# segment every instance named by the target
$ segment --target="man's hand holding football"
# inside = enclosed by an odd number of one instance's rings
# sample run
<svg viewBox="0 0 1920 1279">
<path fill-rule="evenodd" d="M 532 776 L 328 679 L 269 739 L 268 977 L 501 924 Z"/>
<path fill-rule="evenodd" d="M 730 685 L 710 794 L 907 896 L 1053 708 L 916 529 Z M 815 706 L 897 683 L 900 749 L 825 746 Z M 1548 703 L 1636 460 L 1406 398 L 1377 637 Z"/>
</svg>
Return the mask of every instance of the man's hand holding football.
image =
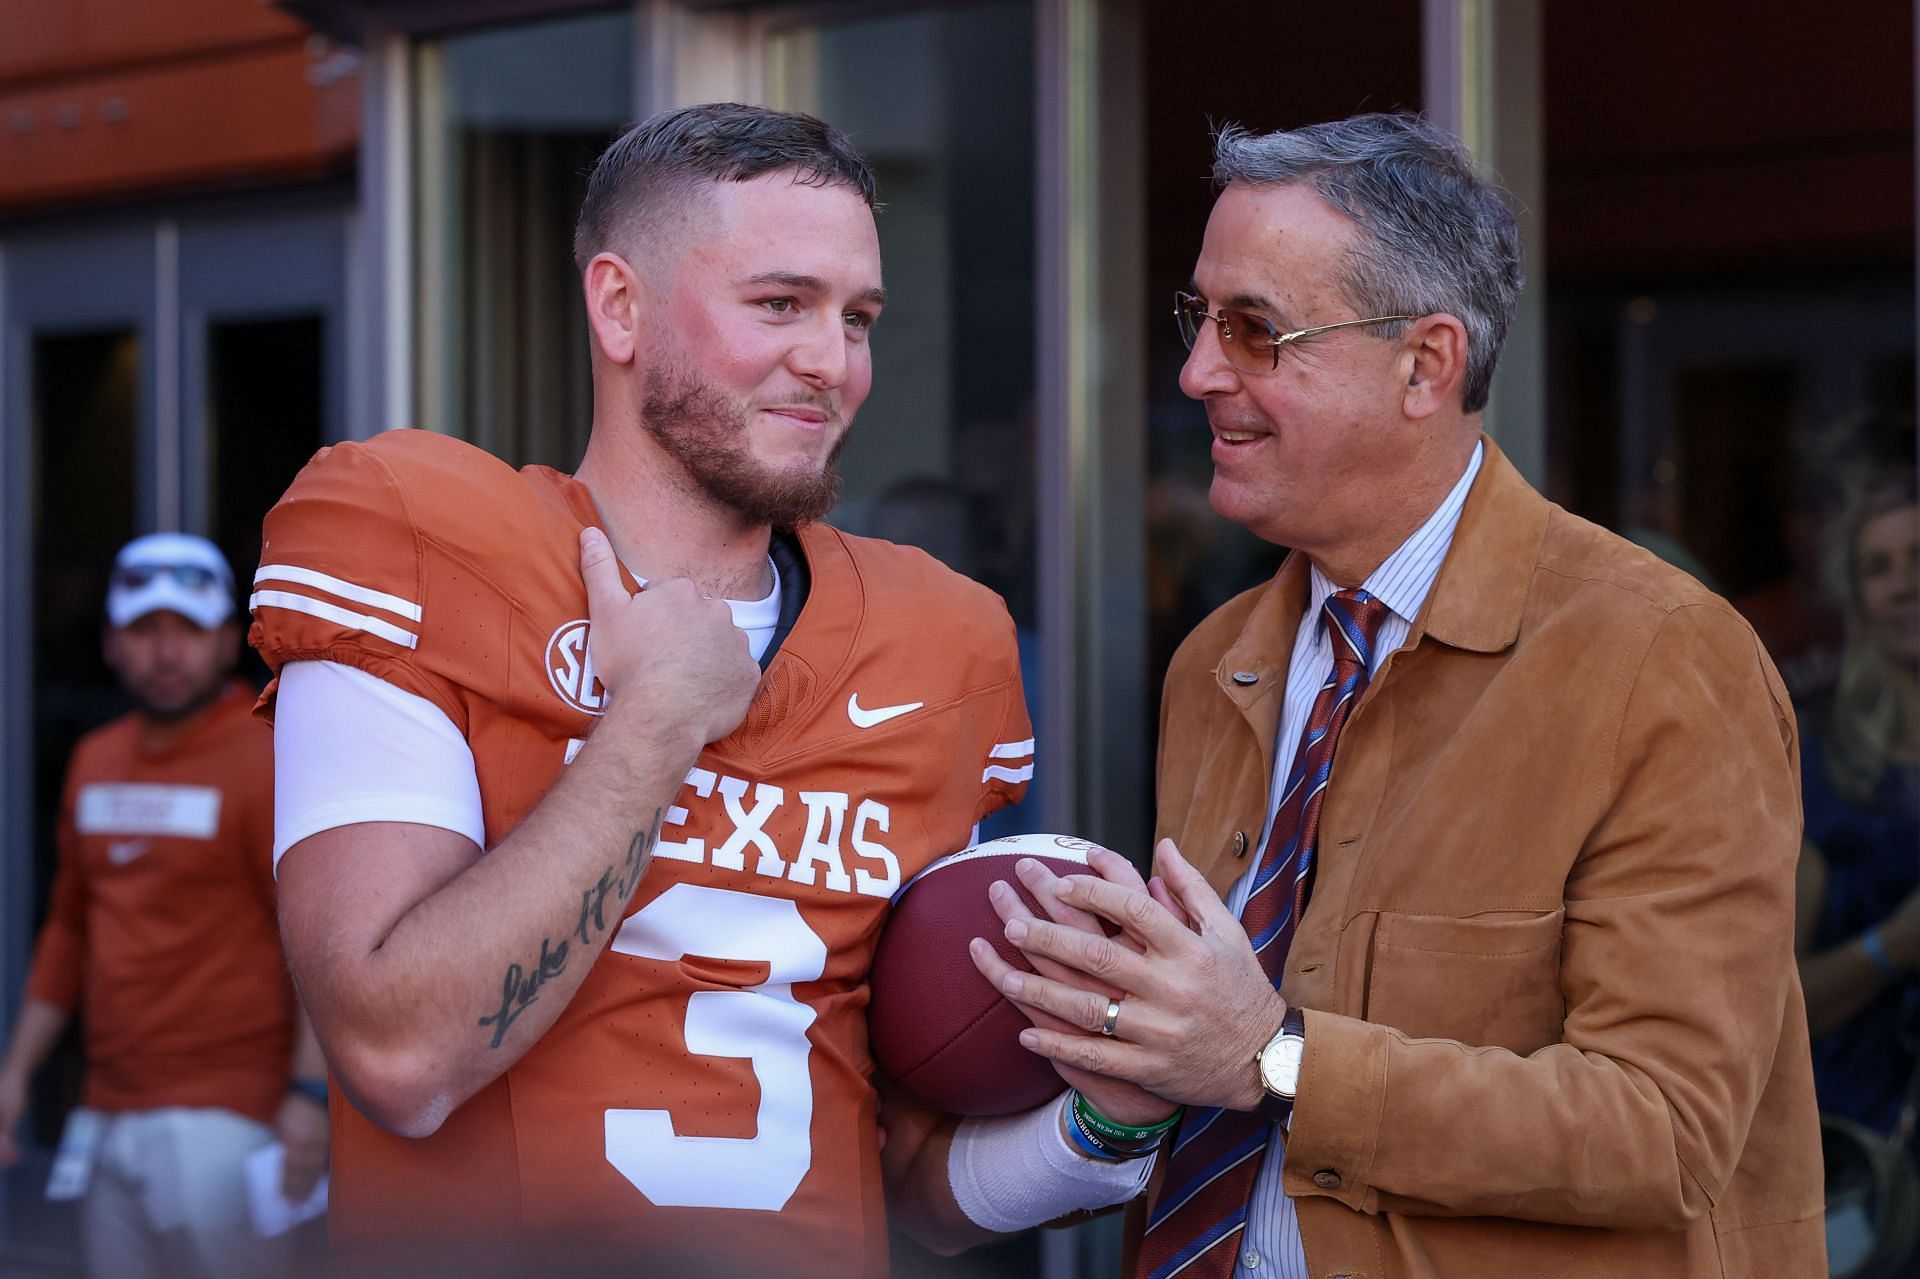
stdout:
<svg viewBox="0 0 1920 1279">
<path fill-rule="evenodd" d="M 1086 1097 L 1099 1112 L 1121 1123 L 1149 1125 L 1168 1117 L 1176 1105 L 1128 1081 L 1082 1070 L 1056 1057 L 1054 1064 L 1064 1080 Z M 1063 881 L 1037 859 L 1023 858 L 1015 866 L 1015 874 L 1054 924 L 1100 938 L 1105 933 L 1099 917 L 1064 901 L 1057 888 Z M 1028 955 L 1038 974 L 1066 986 L 1087 987 L 1100 998 L 1103 1020 L 1106 999 L 1125 999 L 1126 991 L 1106 985 L 1052 959 Z M 1002 921 L 1041 921 L 1011 886 L 999 881 L 988 890 L 991 903 Z M 985 940 L 975 938 L 969 952 L 981 974 L 1005 993 L 1007 976 L 1016 973 Z M 1131 864 L 1117 854 L 1100 848 L 1089 855 L 1090 866 L 1099 859 L 1120 882 L 1144 888 Z M 1069 1033 L 1079 1028 L 1016 997 L 1013 1001 L 1038 1028 Z M 1124 935 L 1114 940 L 1134 950 L 1137 945 Z"/>
<path fill-rule="evenodd" d="M 1161 1098 L 1193 1105 L 1251 1109 L 1261 1100 L 1255 1056 L 1280 1026 L 1285 1004 L 1263 970 L 1242 926 L 1170 840 L 1156 848 L 1156 868 L 1165 890 L 1159 894 L 1100 875 L 1068 875 L 1050 887 L 1062 903 L 1117 924 L 1132 943 L 1033 918 L 1008 920 L 1007 937 L 1036 965 L 1068 973 L 1069 981 L 1007 969 L 999 974 L 999 988 L 1012 1000 L 1050 1015 L 1072 1029 L 1033 1028 L 1022 1033 L 1022 1043 L 1065 1068 L 1128 1081 Z M 1099 1034 L 1110 996 L 1104 990 L 1125 991 L 1121 1015 L 1111 1036 Z"/>
</svg>

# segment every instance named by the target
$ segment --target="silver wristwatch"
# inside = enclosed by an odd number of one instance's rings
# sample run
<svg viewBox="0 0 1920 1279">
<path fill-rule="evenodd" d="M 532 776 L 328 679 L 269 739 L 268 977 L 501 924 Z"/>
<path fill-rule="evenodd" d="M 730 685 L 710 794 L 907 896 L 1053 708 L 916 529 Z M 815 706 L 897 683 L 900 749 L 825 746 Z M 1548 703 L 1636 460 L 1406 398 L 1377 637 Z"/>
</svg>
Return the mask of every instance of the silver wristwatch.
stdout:
<svg viewBox="0 0 1920 1279">
<path fill-rule="evenodd" d="M 1257 1065 L 1264 1094 L 1255 1112 L 1266 1119 L 1282 1120 L 1290 1114 L 1296 1094 L 1305 1049 L 1304 1014 L 1299 1008 L 1290 1006 L 1283 1019 L 1280 1029 L 1258 1054 Z"/>
</svg>

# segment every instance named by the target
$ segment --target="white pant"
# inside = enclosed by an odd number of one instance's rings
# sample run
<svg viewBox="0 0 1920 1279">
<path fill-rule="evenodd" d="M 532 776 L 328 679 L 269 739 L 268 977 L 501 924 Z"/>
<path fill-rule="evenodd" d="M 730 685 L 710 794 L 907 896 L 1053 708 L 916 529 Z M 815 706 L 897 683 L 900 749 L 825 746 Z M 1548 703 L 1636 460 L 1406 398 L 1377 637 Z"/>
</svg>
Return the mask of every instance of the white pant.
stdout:
<svg viewBox="0 0 1920 1279">
<path fill-rule="evenodd" d="M 109 1114 L 107 1130 L 83 1206 L 82 1229 L 88 1272 L 92 1279 L 229 1279 L 282 1274 L 285 1269 L 285 1238 L 262 1241 L 252 1230 L 242 1167 L 244 1156 L 275 1139 L 269 1127 L 224 1109 L 171 1107 Z"/>
</svg>

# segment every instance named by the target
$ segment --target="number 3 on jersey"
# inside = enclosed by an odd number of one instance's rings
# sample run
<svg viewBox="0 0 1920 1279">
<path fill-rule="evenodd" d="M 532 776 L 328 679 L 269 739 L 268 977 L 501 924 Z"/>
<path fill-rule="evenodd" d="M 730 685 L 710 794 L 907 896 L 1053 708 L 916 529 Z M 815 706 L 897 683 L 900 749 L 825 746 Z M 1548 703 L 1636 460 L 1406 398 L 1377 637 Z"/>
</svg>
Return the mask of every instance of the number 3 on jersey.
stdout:
<svg viewBox="0 0 1920 1279">
<path fill-rule="evenodd" d="M 749 1059 L 762 1094 L 754 1138 L 689 1137 L 677 1134 L 668 1110 L 606 1110 L 605 1147 L 608 1162 L 655 1205 L 780 1210 L 810 1169 L 813 1105 L 807 1032 L 817 1013 L 793 997 L 792 985 L 821 978 L 827 954 L 824 942 L 804 921 L 794 901 L 678 883 L 625 921 L 611 944 L 616 952 L 673 963 L 688 955 L 770 965 L 766 983 L 740 991 L 699 991 L 689 997 L 684 1039 L 690 1054 Z"/>
</svg>

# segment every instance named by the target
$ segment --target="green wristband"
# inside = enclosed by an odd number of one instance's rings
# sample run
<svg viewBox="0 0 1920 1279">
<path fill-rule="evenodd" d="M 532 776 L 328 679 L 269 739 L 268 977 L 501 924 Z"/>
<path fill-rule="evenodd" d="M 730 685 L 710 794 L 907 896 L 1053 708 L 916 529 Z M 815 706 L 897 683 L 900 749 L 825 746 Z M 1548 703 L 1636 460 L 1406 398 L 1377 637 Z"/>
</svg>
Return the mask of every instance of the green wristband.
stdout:
<svg viewBox="0 0 1920 1279">
<path fill-rule="evenodd" d="M 1108 1162 L 1126 1162 L 1150 1157 L 1159 1150 L 1165 1139 L 1164 1134 L 1145 1144 L 1111 1142 L 1094 1134 L 1077 1111 L 1069 1111 L 1065 1118 L 1068 1139 L 1085 1155 Z"/>
<path fill-rule="evenodd" d="M 1100 1137 L 1117 1142 L 1144 1142 L 1160 1136 L 1176 1126 L 1184 1114 L 1184 1107 L 1178 1107 L 1168 1118 L 1148 1126 L 1125 1125 L 1107 1118 L 1099 1113 L 1076 1089 L 1073 1094 L 1073 1110 L 1090 1131 Z"/>
</svg>

